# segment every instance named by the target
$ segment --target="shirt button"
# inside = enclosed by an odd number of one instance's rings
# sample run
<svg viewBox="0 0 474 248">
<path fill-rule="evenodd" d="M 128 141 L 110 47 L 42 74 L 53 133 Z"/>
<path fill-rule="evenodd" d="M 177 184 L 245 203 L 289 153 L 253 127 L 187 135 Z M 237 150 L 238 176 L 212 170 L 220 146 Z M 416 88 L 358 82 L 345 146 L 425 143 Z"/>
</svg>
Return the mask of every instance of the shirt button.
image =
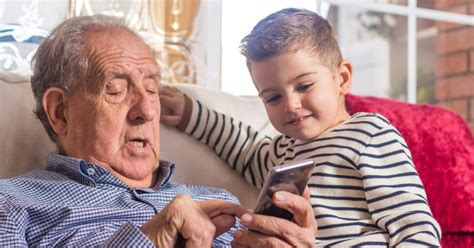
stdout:
<svg viewBox="0 0 474 248">
<path fill-rule="evenodd" d="M 93 168 L 89 168 L 88 167 L 87 172 L 89 175 L 94 175 L 95 174 L 95 170 Z"/>
</svg>

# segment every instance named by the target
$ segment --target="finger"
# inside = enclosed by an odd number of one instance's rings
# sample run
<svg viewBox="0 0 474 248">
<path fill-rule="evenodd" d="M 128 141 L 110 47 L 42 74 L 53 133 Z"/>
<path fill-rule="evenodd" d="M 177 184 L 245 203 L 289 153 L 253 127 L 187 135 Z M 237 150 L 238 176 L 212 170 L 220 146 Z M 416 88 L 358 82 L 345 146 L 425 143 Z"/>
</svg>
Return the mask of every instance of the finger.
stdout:
<svg viewBox="0 0 474 248">
<path fill-rule="evenodd" d="M 191 197 L 179 195 L 176 197 L 180 197 L 182 207 L 186 206 L 186 211 L 179 214 L 180 215 L 182 214 L 181 222 L 180 233 L 185 240 L 186 247 L 211 247 L 212 242 L 215 236 L 216 228 L 211 220 L 208 216 Z"/>
<path fill-rule="evenodd" d="M 181 91 L 173 87 L 167 86 L 163 87 L 162 87 L 159 92 L 160 92 L 160 95 L 164 95 L 171 96 L 181 95 L 182 93 Z"/>
<path fill-rule="evenodd" d="M 170 96 L 174 95 L 173 91 L 169 88 L 171 87 L 166 86 L 159 89 L 159 95 L 162 96 Z"/>
<path fill-rule="evenodd" d="M 240 244 L 234 240 L 231 242 L 231 247 L 234 248 L 251 248 L 251 246 L 244 245 Z"/>
<path fill-rule="evenodd" d="M 246 213 L 250 211 L 240 205 L 225 201 L 219 200 L 207 200 L 205 201 L 201 201 L 197 202 L 201 209 L 209 216 L 216 227 L 216 236 L 220 235 L 231 228 L 235 223 L 235 216 L 239 217 Z"/>
<path fill-rule="evenodd" d="M 160 94 L 159 97 L 161 103 L 167 105 L 173 104 L 176 101 L 173 95 L 165 94 Z"/>
<path fill-rule="evenodd" d="M 297 230 L 302 229 L 294 223 L 285 219 L 271 216 L 256 214 L 244 214 L 240 219 L 242 224 L 249 229 L 259 232 L 266 235 L 273 236 L 284 236 L 284 232 L 288 229 L 293 230 Z"/>
<path fill-rule="evenodd" d="M 267 235 L 253 231 L 249 230 L 240 230 L 235 233 L 234 238 L 235 244 L 240 247 L 292 247 L 283 240 L 277 237 Z"/>
<path fill-rule="evenodd" d="M 218 236 L 230 229 L 232 227 L 233 227 L 236 221 L 235 217 L 230 215 L 220 215 L 211 219 L 214 224 L 216 228 L 216 235 L 214 236 Z"/>
<path fill-rule="evenodd" d="M 182 117 L 181 116 L 169 115 L 161 115 L 160 118 L 160 122 L 161 122 L 167 125 L 175 126 L 179 124 L 181 120 Z"/>
<path fill-rule="evenodd" d="M 225 214 L 226 215 L 232 215 L 236 216 L 240 218 L 244 213 L 248 213 L 251 211 L 238 204 L 235 204 L 227 201 L 219 200 L 207 200 L 205 201 L 201 201 L 197 202 L 197 203 L 205 213 L 207 213 L 210 218 L 213 218 L 219 215 Z"/>
<path fill-rule="evenodd" d="M 300 196 L 293 194 L 288 192 L 280 191 L 273 194 L 273 201 L 276 206 L 287 210 L 293 214 L 293 218 L 296 223 L 300 226 L 305 228 L 309 228 L 313 229 L 315 234 L 317 230 L 317 225 L 315 219 L 314 213 L 311 204 L 307 200 Z"/>
<path fill-rule="evenodd" d="M 310 192 L 308 186 L 306 186 L 304 192 L 303 191 L 303 196 L 306 200 L 310 201 Z"/>
<path fill-rule="evenodd" d="M 249 214 L 244 214 L 241 219 L 241 223 L 249 229 L 249 230 L 256 231 L 261 234 L 276 237 L 286 242 L 290 245 L 296 247 L 310 247 L 314 245 L 316 233 L 312 227 L 308 228 L 304 228 L 299 226 L 293 222 L 281 218 L 256 214 L 251 215 Z"/>
</svg>

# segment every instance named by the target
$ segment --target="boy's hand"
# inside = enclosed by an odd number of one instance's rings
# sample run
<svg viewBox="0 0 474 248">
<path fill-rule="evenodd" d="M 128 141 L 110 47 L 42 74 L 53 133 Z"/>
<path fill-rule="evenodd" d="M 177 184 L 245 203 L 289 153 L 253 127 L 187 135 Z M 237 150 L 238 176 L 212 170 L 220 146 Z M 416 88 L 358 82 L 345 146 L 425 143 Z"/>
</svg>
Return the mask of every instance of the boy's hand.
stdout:
<svg viewBox="0 0 474 248">
<path fill-rule="evenodd" d="M 183 93 L 179 90 L 173 87 L 166 86 L 159 89 L 159 95 L 161 106 L 161 114 L 160 121 L 164 124 L 170 126 L 178 126 L 182 121 L 185 108 L 185 97 Z"/>
</svg>

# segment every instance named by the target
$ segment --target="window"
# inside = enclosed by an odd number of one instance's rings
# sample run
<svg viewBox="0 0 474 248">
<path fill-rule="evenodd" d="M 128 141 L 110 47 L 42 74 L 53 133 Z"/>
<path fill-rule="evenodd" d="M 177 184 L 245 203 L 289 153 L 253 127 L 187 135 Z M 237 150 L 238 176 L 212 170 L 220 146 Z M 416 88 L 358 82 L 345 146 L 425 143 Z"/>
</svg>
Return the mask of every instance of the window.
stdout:
<svg viewBox="0 0 474 248">
<path fill-rule="evenodd" d="M 222 2 L 222 72 L 221 90 L 237 95 L 255 95 L 257 94 L 247 69 L 244 56 L 240 54 L 239 45 L 241 40 L 245 35 L 249 34 L 252 28 L 256 25 L 258 21 L 262 19 L 271 13 L 283 8 L 290 7 L 307 8 L 305 9 L 315 10 L 317 5 L 316 1 L 300 0 L 260 0 L 258 1 L 250 0 L 230 1 L 226 0 Z"/>
<path fill-rule="evenodd" d="M 337 33 L 343 55 L 354 63 L 353 94 L 370 95 L 388 97 L 410 102 L 420 102 L 434 104 L 441 102 L 435 90 L 437 80 L 445 76 L 440 60 L 443 48 L 440 39 L 446 29 L 450 32 L 456 32 L 456 28 L 471 27 L 467 32 L 474 33 L 474 16 L 468 13 L 474 8 L 468 4 L 461 6 L 457 4 L 445 4 L 451 1 L 413 0 L 353 0 L 270 1 L 222 1 L 222 90 L 239 95 L 252 95 L 256 94 L 246 68 L 244 58 L 239 54 L 238 43 L 261 18 L 276 10 L 286 7 L 303 7 L 318 12 L 332 23 Z M 467 56 L 474 49 L 473 45 L 466 48 Z M 472 43 L 472 38 L 465 37 L 465 43 Z M 456 67 L 454 62 L 448 66 Z M 458 71 L 464 71 L 461 67 Z M 457 55 L 464 58 L 464 55 Z M 452 61 L 457 61 L 455 57 Z M 446 54 L 457 52 L 453 51 Z"/>
</svg>

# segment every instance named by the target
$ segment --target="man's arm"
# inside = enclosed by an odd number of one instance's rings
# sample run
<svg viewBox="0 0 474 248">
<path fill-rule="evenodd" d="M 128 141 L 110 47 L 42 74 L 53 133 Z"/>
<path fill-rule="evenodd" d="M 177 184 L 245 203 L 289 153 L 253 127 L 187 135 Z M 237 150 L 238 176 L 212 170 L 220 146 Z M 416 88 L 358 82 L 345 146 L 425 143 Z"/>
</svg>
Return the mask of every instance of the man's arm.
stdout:
<svg viewBox="0 0 474 248">
<path fill-rule="evenodd" d="M 405 141 L 398 131 L 391 126 L 387 126 L 374 135 L 366 149 L 361 154 L 358 163 L 358 168 L 361 173 L 368 203 L 369 212 L 377 225 L 389 234 L 389 246 L 408 245 L 417 245 L 440 246 L 441 231 L 429 208 L 425 191 L 421 181 L 412 162 L 411 156 Z"/>
<path fill-rule="evenodd" d="M 76 226 L 65 227 L 61 226 L 62 222 L 54 219 L 45 220 L 44 226 L 32 225 L 30 220 L 35 217 L 25 208 L 14 206 L 4 195 L 0 195 L 0 240 L 2 245 L 9 246 L 71 246 L 75 247 L 92 246 L 115 247 L 119 246 L 132 247 L 174 247 L 179 238 L 182 243 L 199 247 L 210 247 L 215 237 L 225 232 L 235 225 L 235 216 L 240 216 L 248 211 L 239 205 L 219 200 L 193 201 L 190 196 L 181 195 L 176 197 L 159 213 L 141 227 L 135 224 L 128 222 L 117 228 L 112 228 L 113 224 L 105 226 L 98 223 L 104 223 L 102 219 L 96 224 L 81 230 Z M 54 225 L 50 223 L 59 223 Z"/>
</svg>

